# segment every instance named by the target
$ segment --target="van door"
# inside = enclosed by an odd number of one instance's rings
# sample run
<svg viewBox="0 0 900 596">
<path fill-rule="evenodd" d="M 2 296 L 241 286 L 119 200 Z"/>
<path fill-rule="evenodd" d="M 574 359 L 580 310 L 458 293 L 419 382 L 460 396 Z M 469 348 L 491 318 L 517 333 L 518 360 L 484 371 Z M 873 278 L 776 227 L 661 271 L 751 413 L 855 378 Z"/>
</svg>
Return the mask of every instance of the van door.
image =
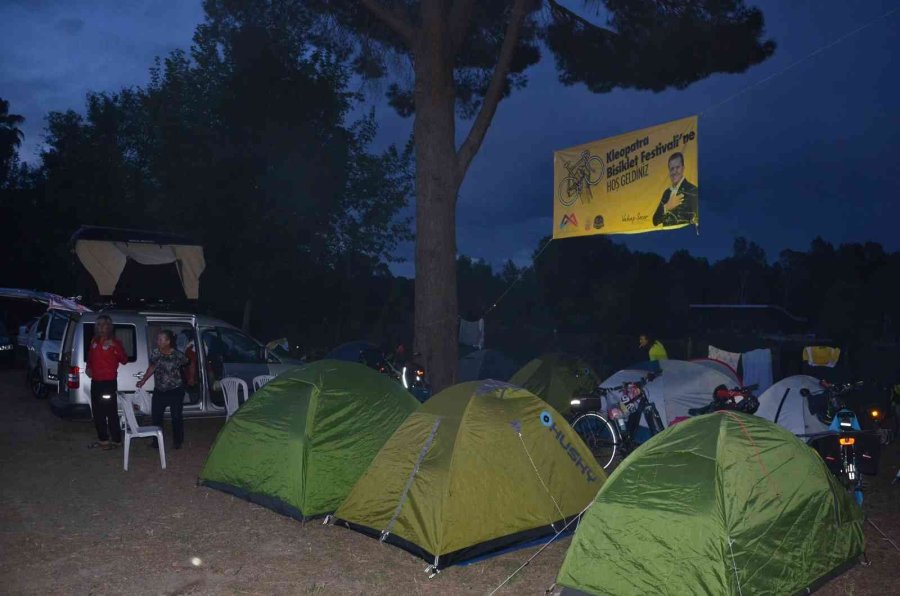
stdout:
<svg viewBox="0 0 900 596">
<path fill-rule="evenodd" d="M 32 370 L 36 368 L 40 365 L 40 358 L 41 348 L 46 336 L 47 327 L 50 319 L 50 313 L 45 313 L 35 324 L 29 334 L 26 346 L 28 354 L 28 369 Z"/>
<path fill-rule="evenodd" d="M 218 380 L 225 377 L 236 377 L 246 381 L 249 392 L 252 392 L 252 381 L 256 376 L 269 374 L 265 348 L 250 336 L 237 329 L 220 326 L 205 326 L 200 328 L 202 351 L 202 364 L 207 380 L 209 390 L 207 394 L 209 409 L 214 412 L 225 412 L 224 396 L 219 388 Z"/>
<path fill-rule="evenodd" d="M 171 330 L 176 338 L 176 349 L 189 357 L 198 343 L 197 334 L 194 317 L 173 315 L 165 316 L 151 316 L 147 315 L 147 344 L 148 356 L 156 348 L 157 336 L 161 330 Z M 186 389 L 184 399 L 184 413 L 201 412 L 204 408 L 202 397 L 202 380 L 196 368 L 189 366 L 184 369 L 183 374 Z M 154 378 L 152 377 L 144 387 L 151 391 L 154 386 Z"/>
</svg>

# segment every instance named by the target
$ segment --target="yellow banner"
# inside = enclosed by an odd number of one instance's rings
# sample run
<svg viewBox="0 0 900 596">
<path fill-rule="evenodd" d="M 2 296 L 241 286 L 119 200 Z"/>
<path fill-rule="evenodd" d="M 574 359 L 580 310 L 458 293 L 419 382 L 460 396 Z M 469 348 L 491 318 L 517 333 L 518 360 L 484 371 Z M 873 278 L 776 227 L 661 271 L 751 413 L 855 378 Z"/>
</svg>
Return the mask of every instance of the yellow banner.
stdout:
<svg viewBox="0 0 900 596">
<path fill-rule="evenodd" d="M 659 230 L 669 230 L 691 225 L 699 226 L 698 155 L 697 117 L 693 116 L 602 140 L 554 152 L 554 239 L 598 234 L 637 233 Z"/>
</svg>

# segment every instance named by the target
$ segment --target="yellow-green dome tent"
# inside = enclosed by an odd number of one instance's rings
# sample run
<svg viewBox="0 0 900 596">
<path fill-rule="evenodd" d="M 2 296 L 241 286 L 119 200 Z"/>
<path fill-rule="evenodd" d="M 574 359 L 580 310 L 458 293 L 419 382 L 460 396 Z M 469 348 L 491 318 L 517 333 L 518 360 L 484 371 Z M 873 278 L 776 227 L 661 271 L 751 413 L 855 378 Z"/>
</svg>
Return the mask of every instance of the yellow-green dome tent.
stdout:
<svg viewBox="0 0 900 596">
<path fill-rule="evenodd" d="M 297 519 L 304 519 L 332 512 L 342 501 L 393 432 L 419 404 L 414 397 L 395 381 L 361 364 L 332 360 L 322 360 L 292 369 L 272 380 L 254 394 L 222 428 L 199 475 L 202 484 L 233 494 Z"/>
<path fill-rule="evenodd" d="M 557 353 L 543 355 L 530 361 L 512 376 L 509 380 L 511 384 L 520 386 L 530 391 L 564 414 L 569 412 L 571 399 L 576 396 L 587 394 L 599 384 L 600 380 L 586 361 L 573 355 Z"/>
<path fill-rule="evenodd" d="M 485 380 L 459 384 L 442 391 L 425 403 L 396 430 L 335 514 L 336 522 L 400 547 L 425 559 L 437 569 L 489 554 L 538 538 L 554 534 L 589 504 L 606 477 L 585 445 L 556 410 L 526 390 L 500 381 Z"/>
</svg>

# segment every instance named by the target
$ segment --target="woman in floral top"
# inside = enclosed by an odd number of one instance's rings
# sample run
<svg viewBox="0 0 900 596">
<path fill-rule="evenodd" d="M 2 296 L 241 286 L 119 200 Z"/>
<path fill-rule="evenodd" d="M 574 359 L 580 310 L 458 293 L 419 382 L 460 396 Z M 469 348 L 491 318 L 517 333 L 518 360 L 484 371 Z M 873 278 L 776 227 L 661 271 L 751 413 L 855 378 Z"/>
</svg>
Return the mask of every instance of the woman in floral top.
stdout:
<svg viewBox="0 0 900 596">
<path fill-rule="evenodd" d="M 187 357 L 175 348 L 176 342 L 174 334 L 171 330 L 161 330 L 157 336 L 157 348 L 152 351 L 149 359 L 150 365 L 141 380 L 137 383 L 137 387 L 141 388 L 151 376 L 156 375 L 155 388 L 152 401 L 152 419 L 154 425 L 162 427 L 165 409 L 170 407 L 174 445 L 174 449 L 180 449 L 184 440 L 183 423 L 183 403 L 185 392 L 182 372 L 182 368 L 189 364 Z M 155 438 L 153 446 L 158 446 Z"/>
</svg>

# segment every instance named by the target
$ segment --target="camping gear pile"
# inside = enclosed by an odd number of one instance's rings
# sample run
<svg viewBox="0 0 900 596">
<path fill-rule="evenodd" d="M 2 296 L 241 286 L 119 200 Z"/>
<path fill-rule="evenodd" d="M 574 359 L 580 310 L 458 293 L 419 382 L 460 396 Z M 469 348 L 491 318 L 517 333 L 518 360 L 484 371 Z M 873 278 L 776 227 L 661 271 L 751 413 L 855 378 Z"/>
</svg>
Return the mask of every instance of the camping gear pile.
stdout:
<svg viewBox="0 0 900 596">
<path fill-rule="evenodd" d="M 578 527 L 558 577 L 558 584 L 590 593 L 674 593 L 791 593 L 812 588 L 853 564 L 864 548 L 861 511 L 815 453 L 788 430 L 761 417 L 728 410 L 683 420 L 690 406 L 706 403 L 718 385 L 735 386 L 740 382 L 712 363 L 659 362 L 664 373 L 647 385 L 649 396 L 661 411 L 667 428 L 629 456 L 609 478 L 553 403 L 563 403 L 582 390 L 582 362 L 550 354 L 526 365 L 514 378 L 533 389 L 491 379 L 466 382 L 445 389 L 421 405 L 390 378 L 358 363 L 325 360 L 303 365 L 273 380 L 260 390 L 223 426 L 199 478 L 205 484 L 301 520 L 326 515 L 326 521 L 406 550 L 425 560 L 432 575 L 443 569 L 535 543 L 544 544 Z M 778 424 L 803 422 L 802 411 L 763 395 L 760 411 L 776 408 Z M 607 386 L 647 375 L 647 370 L 635 366 L 604 381 Z M 792 393 L 797 384 L 786 383 L 772 390 Z"/>
<path fill-rule="evenodd" d="M 738 387 L 742 384 L 736 374 L 712 360 L 691 361 L 669 360 L 641 363 L 619 371 L 600 383 L 602 388 L 616 387 L 626 383 L 633 383 L 646 377 L 648 372 L 664 372 L 644 387 L 648 397 L 655 405 L 665 426 L 669 426 L 688 417 L 690 409 L 703 407 L 710 403 L 717 386 Z M 608 404 L 604 403 L 602 409 L 608 409 Z"/>
</svg>

